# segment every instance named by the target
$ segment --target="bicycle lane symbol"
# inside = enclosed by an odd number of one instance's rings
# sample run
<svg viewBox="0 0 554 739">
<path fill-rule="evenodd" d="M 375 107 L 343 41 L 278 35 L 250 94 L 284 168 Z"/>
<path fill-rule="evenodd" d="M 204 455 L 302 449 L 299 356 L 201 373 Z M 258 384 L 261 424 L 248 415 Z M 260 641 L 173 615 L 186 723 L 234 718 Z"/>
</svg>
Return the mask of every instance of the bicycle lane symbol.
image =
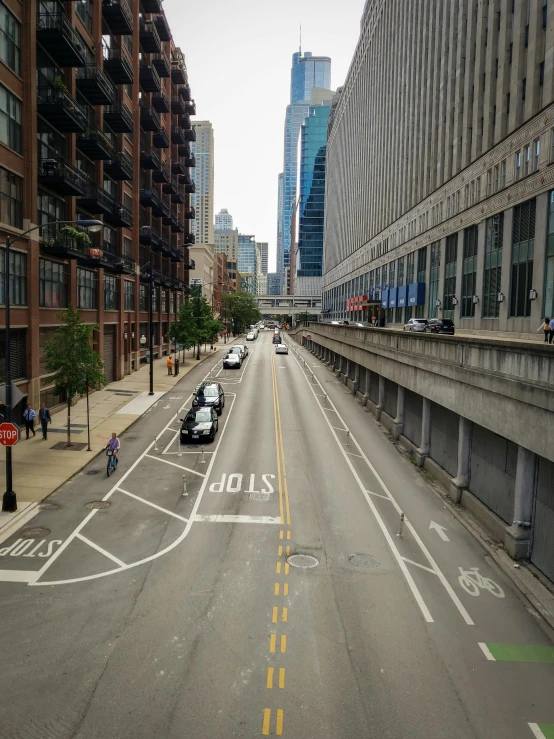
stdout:
<svg viewBox="0 0 554 739">
<path fill-rule="evenodd" d="M 460 567 L 460 574 L 458 578 L 459 583 L 467 593 L 473 596 L 479 596 L 482 590 L 487 590 L 493 595 L 498 598 L 505 598 L 504 590 L 494 581 L 491 578 L 485 577 L 479 572 L 479 568 L 476 567 L 468 569 L 464 569 Z"/>
</svg>

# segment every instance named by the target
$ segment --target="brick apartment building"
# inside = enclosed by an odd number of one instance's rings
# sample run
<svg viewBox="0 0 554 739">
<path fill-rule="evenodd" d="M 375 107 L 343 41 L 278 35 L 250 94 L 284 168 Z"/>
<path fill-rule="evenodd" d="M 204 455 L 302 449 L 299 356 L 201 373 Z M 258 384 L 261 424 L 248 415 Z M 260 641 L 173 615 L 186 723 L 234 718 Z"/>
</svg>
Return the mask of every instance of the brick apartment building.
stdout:
<svg viewBox="0 0 554 739">
<path fill-rule="evenodd" d="M 189 245 L 195 242 L 188 225 L 194 216 L 189 197 L 194 190 L 189 168 L 196 166 L 189 145 L 195 139 L 190 116 L 195 114 L 183 52 L 175 46 L 160 0 L 81 0 L 77 2 L 0 0 L 0 271 L 0 382 L 4 373 L 4 242 L 37 224 L 42 228 L 14 242 L 10 263 L 11 291 L 11 376 L 35 408 L 44 400 L 51 408 L 62 402 L 48 384 L 43 358 L 44 345 L 59 323 L 59 313 L 70 303 L 82 310 L 83 321 L 100 324 L 94 339 L 109 381 L 133 372 L 145 360 L 149 337 L 148 310 L 150 278 L 152 282 L 154 355 L 161 356 L 167 349 L 166 332 L 188 290 Z M 105 224 L 102 232 L 89 235 L 90 243 L 52 223 L 82 218 L 98 218 Z M 13 412 L 19 421 L 24 401 Z"/>
</svg>

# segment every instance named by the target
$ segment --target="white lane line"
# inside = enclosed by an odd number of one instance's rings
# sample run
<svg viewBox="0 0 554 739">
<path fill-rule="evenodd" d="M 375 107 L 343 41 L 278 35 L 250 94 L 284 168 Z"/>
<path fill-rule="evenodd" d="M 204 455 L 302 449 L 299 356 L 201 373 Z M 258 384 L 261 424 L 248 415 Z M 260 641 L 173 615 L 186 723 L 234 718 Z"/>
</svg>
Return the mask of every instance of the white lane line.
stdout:
<svg viewBox="0 0 554 739">
<path fill-rule="evenodd" d="M 432 574 L 436 574 L 434 570 L 429 567 L 428 567 L 408 558 L 404 557 L 401 558 L 407 563 L 429 572 Z"/>
<path fill-rule="evenodd" d="M 134 494 L 121 488 L 118 488 L 118 491 L 135 499 L 162 512 L 168 515 L 178 519 L 188 524 L 188 519 L 183 517 L 148 500 Z"/>
<path fill-rule="evenodd" d="M 487 643 L 479 642 L 478 645 L 482 651 L 488 661 L 496 661 L 495 657 L 493 656 L 488 647 L 486 644 Z"/>
<path fill-rule="evenodd" d="M 374 492 L 375 491 L 367 490 L 366 492 L 371 495 L 388 501 L 391 502 L 390 498 L 387 496 L 383 494 Z"/>
<path fill-rule="evenodd" d="M 114 562 L 119 565 L 120 568 L 125 568 L 127 565 L 109 552 L 98 545 L 86 537 L 77 532 L 76 537 L 105 556 L 110 559 Z"/>
<path fill-rule="evenodd" d="M 281 517 L 259 516 L 237 515 L 197 515 L 194 521 L 201 522 L 232 523 L 247 523 L 270 524 L 281 524 Z"/>
<path fill-rule="evenodd" d="M 350 456 L 355 456 L 355 457 L 363 459 L 363 457 L 361 457 L 361 455 L 353 453 L 354 452 L 348 452 L 346 453 Z"/>
<path fill-rule="evenodd" d="M 166 454 L 171 446 L 172 446 L 180 431 L 179 430 L 175 432 L 173 437 L 162 452 L 162 454 Z"/>
<path fill-rule="evenodd" d="M 536 738 L 537 739 L 546 739 L 545 735 L 544 734 L 537 723 L 529 723 L 528 725 L 531 730 Z"/>
<path fill-rule="evenodd" d="M 140 566 L 166 554 L 181 544 L 188 534 L 192 525 L 203 495 L 220 446 L 222 442 L 234 408 L 234 398 L 227 416 L 227 420 L 208 466 L 206 476 L 202 483 L 195 502 L 189 521 L 181 535 L 164 549 L 140 560 L 126 565 L 125 570 Z M 86 576 L 64 580 L 52 581 L 38 583 L 30 582 L 29 585 L 50 585 L 71 584 L 96 579 L 121 572 L 123 568 L 118 568 L 113 570 Z M 152 443 L 112 489 L 103 500 L 107 499 L 121 484 L 153 445 Z M 64 544 L 66 545 L 75 535 L 75 531 Z M 91 516 L 89 515 L 78 528 L 82 527 Z M 179 412 L 184 408 L 185 403 Z M 173 417 L 169 423 L 173 422 Z M 97 513 L 95 509 L 92 513 Z M 52 557 L 50 563 L 56 555 Z"/>
<path fill-rule="evenodd" d="M 197 451 L 191 451 L 187 452 L 183 451 L 177 451 L 175 452 L 167 452 L 166 455 L 184 455 L 188 454 L 193 455 L 201 455 L 201 451 L 195 452 Z M 204 451 L 204 455 L 212 454 L 215 452 L 209 451 Z"/>
<path fill-rule="evenodd" d="M 204 478 L 205 476 L 204 474 L 183 466 L 161 458 L 159 457 L 153 456 L 149 454 L 144 455 L 151 459 L 157 460 L 158 461 L 178 468 Z"/>
<path fill-rule="evenodd" d="M 0 582 L 8 582 L 32 584 L 36 580 L 39 575 L 38 571 L 9 570 L 0 570 Z"/>
<path fill-rule="evenodd" d="M 440 569 L 419 535 L 409 521 L 405 519 L 404 524 L 410 532 L 425 555 L 429 563 L 439 578 L 439 579 L 467 625 L 474 625 L 474 622 L 450 584 Z M 384 492 L 388 495 L 399 515 L 402 511 L 400 507 L 390 492 L 385 483 L 373 465 L 369 460 L 355 438 L 350 433 L 350 439 L 358 449 L 365 462 L 379 483 Z M 334 408 L 341 423 L 348 428 L 344 420 L 330 399 L 328 400 Z M 379 515 L 372 502 L 371 504 L 372 509 L 375 509 L 375 514 Z M 323 391 L 323 389 L 316 377 L 317 382 Z M 328 424 L 329 424 L 327 417 L 323 414 Z M 311 384 L 306 380 L 312 391 Z M 369 502 L 366 494 L 364 488 L 364 493 Z M 347 461 L 351 467 L 350 460 Z M 295 358 L 300 367 L 299 361 Z M 316 401 L 320 406 L 319 401 Z"/>
</svg>

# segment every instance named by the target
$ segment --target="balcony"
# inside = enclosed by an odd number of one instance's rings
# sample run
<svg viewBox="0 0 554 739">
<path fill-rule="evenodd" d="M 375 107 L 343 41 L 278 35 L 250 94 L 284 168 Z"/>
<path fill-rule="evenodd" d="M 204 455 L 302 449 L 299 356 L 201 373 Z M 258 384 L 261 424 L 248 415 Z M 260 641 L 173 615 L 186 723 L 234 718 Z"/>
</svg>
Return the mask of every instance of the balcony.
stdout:
<svg viewBox="0 0 554 739">
<path fill-rule="evenodd" d="M 171 73 L 169 61 L 166 54 L 162 50 L 160 53 L 153 57 L 152 62 L 158 73 L 161 78 L 169 78 Z"/>
<path fill-rule="evenodd" d="M 121 49 L 110 49 L 105 50 L 103 66 L 105 70 L 110 77 L 114 84 L 132 84 L 134 79 L 133 66 L 126 53 Z"/>
<path fill-rule="evenodd" d="M 189 184 L 185 184 L 185 193 L 188 194 L 192 194 L 196 192 L 195 182 L 190 182 Z"/>
<path fill-rule="evenodd" d="M 170 106 L 169 99 L 166 93 L 162 87 L 159 92 L 153 94 L 152 99 L 152 105 L 158 113 L 168 113 L 170 110 Z"/>
<path fill-rule="evenodd" d="M 167 239 L 162 237 L 161 242 L 161 251 L 163 256 L 169 256 L 169 258 L 172 254 L 172 248 L 168 240 Z"/>
<path fill-rule="evenodd" d="M 183 265 L 183 269 L 188 271 L 189 270 L 195 270 L 195 262 L 194 260 L 190 260 L 187 264 L 186 261 Z"/>
<path fill-rule="evenodd" d="M 123 152 L 118 152 L 113 160 L 104 161 L 104 174 L 108 175 L 113 179 L 117 181 L 131 181 L 133 177 L 133 163 L 131 158 Z"/>
<path fill-rule="evenodd" d="M 180 175 L 178 179 L 180 185 L 181 184 L 188 185 L 192 184 L 192 181 L 188 172 L 185 172 L 185 174 Z"/>
<path fill-rule="evenodd" d="M 141 0 L 141 4 L 142 10 L 146 13 L 160 13 L 162 10 L 162 0 Z"/>
<path fill-rule="evenodd" d="M 104 107 L 104 121 L 115 133 L 129 133 L 133 131 L 134 124 L 132 112 L 126 104 L 119 102 Z"/>
<path fill-rule="evenodd" d="M 184 245 L 187 246 L 193 245 L 196 243 L 195 240 L 195 234 L 191 233 L 187 234 L 185 234 L 184 239 Z"/>
<path fill-rule="evenodd" d="M 196 132 L 193 128 L 189 128 L 189 129 L 185 131 L 185 139 L 189 142 L 196 142 Z"/>
<path fill-rule="evenodd" d="M 196 115 L 196 106 L 195 101 L 190 101 L 186 103 L 186 112 L 190 115 Z"/>
<path fill-rule="evenodd" d="M 106 73 L 95 64 L 91 64 L 78 70 L 76 83 L 77 89 L 87 100 L 92 105 L 107 105 L 113 103 L 116 98 L 116 89 Z"/>
<path fill-rule="evenodd" d="M 189 209 L 185 211 L 184 215 L 184 219 L 191 220 L 195 219 L 195 211 L 194 207 L 190 207 Z"/>
<path fill-rule="evenodd" d="M 117 264 L 119 258 L 116 252 L 116 248 L 113 244 L 106 242 L 102 242 L 98 248 L 102 251 L 102 255 L 100 258 L 98 266 L 102 267 L 109 272 L 118 273 Z"/>
<path fill-rule="evenodd" d="M 83 195 L 89 182 L 88 178 L 78 169 L 73 166 L 63 158 L 60 157 L 56 158 L 49 158 L 39 159 L 38 174 L 38 183 L 43 186 L 60 195 L 65 196 Z"/>
<path fill-rule="evenodd" d="M 191 89 L 189 85 L 188 84 L 179 88 L 179 94 L 182 98 L 183 100 L 187 102 L 191 101 Z"/>
<path fill-rule="evenodd" d="M 172 61 L 171 66 L 171 79 L 174 84 L 185 84 L 187 80 L 187 76 L 186 69 L 182 66 L 180 62 Z"/>
<path fill-rule="evenodd" d="M 190 157 L 191 151 L 190 152 L 190 147 L 188 143 L 186 143 L 178 146 L 178 155 L 181 157 Z"/>
<path fill-rule="evenodd" d="M 173 228 L 178 223 L 178 219 L 176 214 L 171 211 L 169 203 L 167 203 L 167 207 L 168 211 L 166 215 L 164 216 L 162 221 L 164 225 L 170 226 Z"/>
<path fill-rule="evenodd" d="M 186 111 L 185 104 L 180 97 L 173 96 L 171 100 L 171 109 L 173 114 L 183 115 Z"/>
<path fill-rule="evenodd" d="M 158 194 L 154 190 L 148 189 L 140 189 L 140 205 L 146 208 L 152 208 L 161 209 L 161 200 Z"/>
<path fill-rule="evenodd" d="M 171 134 L 171 140 L 172 144 L 177 145 L 182 145 L 186 143 L 185 135 L 182 130 L 178 127 L 173 127 Z"/>
<path fill-rule="evenodd" d="M 126 255 L 120 255 L 116 257 L 116 271 L 121 274 L 125 274 L 132 275 L 136 274 L 136 261 L 132 258 Z"/>
<path fill-rule="evenodd" d="M 184 257 L 183 252 L 181 247 L 177 246 L 172 246 L 171 249 L 171 260 L 174 262 L 180 262 L 184 261 Z"/>
<path fill-rule="evenodd" d="M 153 227 L 147 226 L 142 226 L 139 231 L 139 243 L 144 246 L 150 246 L 153 250 L 157 250 L 160 245 L 160 237 L 158 232 Z"/>
<path fill-rule="evenodd" d="M 66 232 L 62 229 L 51 239 L 47 242 L 41 243 L 41 250 L 44 255 L 66 259 L 95 259 L 97 264 L 102 254 L 102 251 L 94 247 L 89 238 L 84 232 L 82 238 L 78 238 Z"/>
<path fill-rule="evenodd" d="M 185 164 L 181 161 L 177 161 L 172 164 L 171 169 L 172 174 L 183 175 L 186 173 L 186 169 Z"/>
<path fill-rule="evenodd" d="M 85 131 L 77 137 L 77 147 L 87 156 L 93 160 L 108 160 L 115 158 L 115 153 L 112 144 L 105 134 L 97 128 L 93 126 L 89 126 Z"/>
<path fill-rule="evenodd" d="M 170 178 L 169 170 L 167 166 L 162 162 L 160 168 L 153 171 L 152 174 L 152 180 L 157 183 L 165 183 L 169 182 Z"/>
<path fill-rule="evenodd" d="M 154 23 L 161 41 L 170 41 L 172 37 L 171 34 L 170 28 L 164 13 L 160 13 L 154 17 Z"/>
<path fill-rule="evenodd" d="M 133 223 L 132 213 L 129 209 L 114 201 L 113 207 L 109 213 L 104 216 L 105 221 L 113 226 L 131 228 Z"/>
<path fill-rule="evenodd" d="M 37 113 L 42 116 L 60 132 L 81 132 L 85 130 L 87 126 L 87 113 L 85 107 L 80 104 L 64 89 L 56 89 L 53 87 L 39 87 L 37 91 Z"/>
<path fill-rule="evenodd" d="M 191 128 L 191 120 L 189 115 L 185 113 L 185 115 L 179 117 L 178 121 L 178 125 L 185 130 L 187 130 Z"/>
<path fill-rule="evenodd" d="M 141 19 L 139 29 L 139 35 L 141 50 L 145 53 L 149 54 L 153 53 L 155 54 L 160 52 L 161 48 L 161 42 L 156 27 L 153 22 L 149 20 Z"/>
<path fill-rule="evenodd" d="M 175 223 L 171 225 L 171 229 L 173 233 L 183 233 L 184 231 L 184 222 L 180 220 L 176 219 Z"/>
<path fill-rule="evenodd" d="M 171 177 L 170 181 L 162 185 L 162 192 L 165 194 L 175 194 L 178 190 L 178 184 L 175 178 Z"/>
<path fill-rule="evenodd" d="M 111 216 L 116 203 L 115 199 L 105 190 L 100 186 L 93 184 L 89 184 L 86 189 L 85 193 L 76 200 L 78 208 L 85 210 L 92 214 L 102 214 L 106 219 Z"/>
<path fill-rule="evenodd" d="M 162 221 L 166 226 L 168 219 L 170 222 L 170 205 L 164 201 L 160 199 L 160 206 L 155 208 L 152 212 L 155 217 L 162 217 Z"/>
<path fill-rule="evenodd" d="M 145 102 L 140 104 L 140 124 L 142 129 L 146 131 L 155 131 L 159 130 L 161 124 L 160 119 L 156 111 L 151 106 L 149 103 Z"/>
<path fill-rule="evenodd" d="M 170 144 L 169 141 L 169 137 L 167 132 L 164 128 L 160 128 L 155 132 L 153 134 L 153 145 L 158 148 L 169 148 Z"/>
<path fill-rule="evenodd" d="M 147 60 L 143 59 L 140 63 L 139 74 L 139 81 L 143 92 L 159 92 L 161 84 L 160 78 L 156 70 Z"/>
<path fill-rule="evenodd" d="M 155 170 L 159 169 L 160 165 L 160 157 L 159 152 L 151 147 L 147 146 L 141 146 L 140 162 L 142 168 L 148 170 Z"/>
<path fill-rule="evenodd" d="M 84 43 L 72 26 L 65 12 L 55 12 L 51 13 L 37 13 L 36 39 L 60 67 L 86 67 L 87 60 Z"/>
<path fill-rule="evenodd" d="M 133 18 L 131 10 L 128 4 L 127 0 L 102 0 L 103 13 L 103 17 L 110 29 L 113 35 L 130 35 L 133 31 Z"/>
<path fill-rule="evenodd" d="M 195 157 L 192 153 L 190 157 L 185 157 L 185 166 L 188 168 L 195 168 L 196 166 L 196 162 Z"/>
<path fill-rule="evenodd" d="M 183 192 L 179 191 L 174 194 L 172 194 L 171 198 L 171 202 L 174 204 L 184 204 L 185 202 L 185 195 Z"/>
</svg>

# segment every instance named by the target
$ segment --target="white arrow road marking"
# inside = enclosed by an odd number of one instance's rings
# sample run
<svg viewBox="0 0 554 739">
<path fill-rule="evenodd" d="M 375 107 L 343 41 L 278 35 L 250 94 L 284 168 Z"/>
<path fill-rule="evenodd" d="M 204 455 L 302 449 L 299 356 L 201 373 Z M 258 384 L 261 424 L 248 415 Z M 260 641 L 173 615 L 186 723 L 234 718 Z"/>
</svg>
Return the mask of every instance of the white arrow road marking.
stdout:
<svg viewBox="0 0 554 739">
<path fill-rule="evenodd" d="M 164 405 L 163 409 L 169 409 L 171 406 L 169 404 L 165 406 Z"/>
<path fill-rule="evenodd" d="M 448 542 L 450 541 L 449 537 L 445 534 L 446 528 L 440 525 L 433 521 L 431 521 L 430 524 L 429 529 L 433 529 L 436 530 L 442 540 L 443 541 Z"/>
</svg>

